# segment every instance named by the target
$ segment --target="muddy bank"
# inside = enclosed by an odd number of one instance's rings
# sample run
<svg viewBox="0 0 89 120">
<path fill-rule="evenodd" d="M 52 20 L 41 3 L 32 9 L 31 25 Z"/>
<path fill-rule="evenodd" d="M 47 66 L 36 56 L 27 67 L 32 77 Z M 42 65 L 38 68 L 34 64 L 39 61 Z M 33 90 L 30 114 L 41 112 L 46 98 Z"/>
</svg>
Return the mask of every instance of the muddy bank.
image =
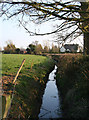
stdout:
<svg viewBox="0 0 89 120">
<path fill-rule="evenodd" d="M 78 118 L 85 119 L 89 119 L 89 94 L 88 96 L 89 88 L 89 56 L 75 55 L 68 56 L 64 55 L 65 56 L 61 55 L 63 56 L 53 56 L 53 57 L 57 62 L 58 69 L 57 76 L 57 85 L 61 95 L 62 99 L 61 104 L 62 102 L 63 117 L 66 118 L 71 118 L 80 119 Z"/>
</svg>

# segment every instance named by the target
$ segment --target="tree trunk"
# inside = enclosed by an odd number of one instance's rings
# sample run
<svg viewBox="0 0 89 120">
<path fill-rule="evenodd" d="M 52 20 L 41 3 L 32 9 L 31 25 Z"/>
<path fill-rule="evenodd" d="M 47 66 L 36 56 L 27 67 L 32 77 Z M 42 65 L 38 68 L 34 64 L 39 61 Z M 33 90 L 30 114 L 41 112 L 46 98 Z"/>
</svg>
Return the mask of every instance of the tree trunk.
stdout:
<svg viewBox="0 0 89 120">
<path fill-rule="evenodd" d="M 84 34 L 84 54 L 88 54 L 89 56 L 89 13 L 85 13 L 87 12 L 89 12 L 89 2 L 82 2 L 81 5 L 81 9 L 84 13 L 81 13 L 81 17 L 85 20 L 84 21 L 82 24 L 82 30 Z"/>
<path fill-rule="evenodd" d="M 89 55 L 89 33 L 84 33 L 84 54 L 85 54 Z"/>
</svg>

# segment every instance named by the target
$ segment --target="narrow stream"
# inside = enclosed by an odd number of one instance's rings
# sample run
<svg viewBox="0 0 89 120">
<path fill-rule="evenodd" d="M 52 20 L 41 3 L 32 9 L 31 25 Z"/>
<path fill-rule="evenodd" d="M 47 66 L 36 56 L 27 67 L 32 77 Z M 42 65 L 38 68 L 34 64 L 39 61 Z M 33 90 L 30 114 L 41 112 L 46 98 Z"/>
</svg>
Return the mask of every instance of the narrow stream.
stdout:
<svg viewBox="0 0 89 120">
<path fill-rule="evenodd" d="M 49 78 L 47 79 L 49 79 L 46 85 L 46 86 L 42 100 L 42 105 L 41 106 L 39 116 L 38 114 L 39 119 L 44 118 L 61 118 L 62 117 L 62 113 L 60 107 L 60 101 L 58 93 L 58 90 L 56 84 L 56 78 L 55 80 L 56 75 L 55 74 L 57 70 L 57 66 L 55 64 L 55 67 L 53 71 L 49 74 Z"/>
</svg>

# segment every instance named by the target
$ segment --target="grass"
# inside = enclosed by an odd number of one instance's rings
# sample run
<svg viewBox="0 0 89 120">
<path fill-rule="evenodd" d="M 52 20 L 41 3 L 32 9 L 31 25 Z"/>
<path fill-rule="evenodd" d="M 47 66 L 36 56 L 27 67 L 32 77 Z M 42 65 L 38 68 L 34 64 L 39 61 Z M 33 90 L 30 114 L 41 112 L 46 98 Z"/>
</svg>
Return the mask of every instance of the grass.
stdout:
<svg viewBox="0 0 89 120">
<path fill-rule="evenodd" d="M 64 118 L 73 118 L 78 119 L 76 118 L 80 119 L 79 118 L 85 119 L 89 119 L 89 94 L 88 96 L 89 90 L 89 56 L 75 55 L 77 56 L 71 55 L 72 56 L 67 56 L 63 55 L 65 56 L 60 56 L 57 58 L 56 58 L 58 61 L 58 67 L 57 80 L 57 84 L 61 94 L 62 98 L 62 107 Z"/>
<path fill-rule="evenodd" d="M 4 114 L 6 102 L 5 96 L 2 96 L 2 102 L 3 100 L 2 104 L 3 108 L 2 106 L 2 117 Z"/>
<path fill-rule="evenodd" d="M 18 55 L 14 54 L 16 55 L 12 54 L 6 54 L 2 55 L 2 75 L 6 74 L 7 75 L 11 75 L 9 74 L 15 75 L 18 70 L 18 69 L 20 66 L 23 59 L 26 59 L 26 61 L 23 68 L 23 72 L 26 68 L 26 70 L 31 68 L 32 62 L 33 64 L 33 65 L 42 63 L 43 62 L 46 60 L 47 60 L 47 58 L 42 56 L 28 55 L 23 55 L 19 54 L 21 55 Z"/>
<path fill-rule="evenodd" d="M 26 60 L 20 73 L 16 83 L 14 99 L 13 98 L 12 105 L 10 111 L 9 117 L 12 118 L 25 118 L 27 119 L 29 115 L 31 119 L 32 118 L 37 118 L 40 108 L 41 104 L 41 100 L 42 96 L 47 80 L 48 73 L 53 69 L 54 65 L 54 61 L 51 59 L 47 57 L 42 56 L 30 55 L 25 55 L 7 54 L 9 55 L 3 54 L 2 57 L 2 72 L 3 84 L 4 94 L 12 94 L 13 87 L 12 83 L 15 76 L 20 66 L 23 59 L 27 59 Z"/>
</svg>

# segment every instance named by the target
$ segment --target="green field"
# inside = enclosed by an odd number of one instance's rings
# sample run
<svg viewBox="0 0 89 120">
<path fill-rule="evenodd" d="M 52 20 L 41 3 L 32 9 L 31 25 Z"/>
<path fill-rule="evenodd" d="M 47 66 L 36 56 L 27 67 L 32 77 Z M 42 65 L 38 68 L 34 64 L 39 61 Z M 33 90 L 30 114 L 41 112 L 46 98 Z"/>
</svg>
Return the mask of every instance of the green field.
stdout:
<svg viewBox="0 0 89 120">
<path fill-rule="evenodd" d="M 42 56 L 30 55 L 23 55 L 19 54 L 21 55 L 13 54 L 3 54 L 2 57 L 2 75 L 6 75 L 4 74 L 9 75 L 11 75 L 9 74 L 15 75 L 18 70 L 18 69 L 20 66 L 23 59 L 26 59 L 24 66 L 22 70 L 22 72 L 24 72 L 31 68 L 31 64 L 33 64 L 33 66 L 38 65 L 36 64 L 41 64 L 47 61 L 48 61 L 49 63 L 48 58 Z"/>
<path fill-rule="evenodd" d="M 39 112 L 41 103 L 41 99 L 45 85 L 47 81 L 47 77 L 48 73 L 52 70 L 54 66 L 54 62 L 53 60 L 49 58 L 44 56 L 28 55 L 7 54 L 3 54 L 2 57 L 2 72 L 3 86 L 4 94 L 7 95 L 9 94 L 10 96 L 12 93 L 13 87 L 12 83 L 17 72 L 24 58 L 26 60 L 24 64 L 16 82 L 15 93 L 15 94 L 10 111 L 9 117 L 14 118 L 18 118 L 19 115 L 22 118 L 28 118 L 29 115 L 32 118 L 37 118 L 37 116 Z M 3 106 L 3 112 L 4 110 L 5 106 L 4 108 Z"/>
</svg>

